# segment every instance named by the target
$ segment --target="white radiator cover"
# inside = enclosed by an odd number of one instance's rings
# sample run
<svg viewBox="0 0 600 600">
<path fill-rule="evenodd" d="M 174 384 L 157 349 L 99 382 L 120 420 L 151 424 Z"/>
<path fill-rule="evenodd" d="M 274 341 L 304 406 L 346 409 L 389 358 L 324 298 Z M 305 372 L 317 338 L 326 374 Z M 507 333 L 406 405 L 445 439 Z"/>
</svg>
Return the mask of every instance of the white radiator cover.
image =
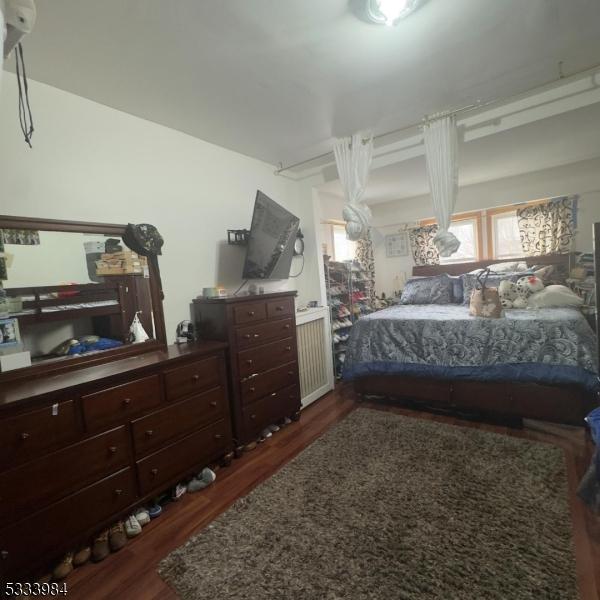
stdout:
<svg viewBox="0 0 600 600">
<path fill-rule="evenodd" d="M 298 358 L 302 407 L 305 407 L 322 396 L 334 387 L 334 379 L 329 336 L 329 310 L 325 307 L 320 307 L 296 314 Z"/>
</svg>

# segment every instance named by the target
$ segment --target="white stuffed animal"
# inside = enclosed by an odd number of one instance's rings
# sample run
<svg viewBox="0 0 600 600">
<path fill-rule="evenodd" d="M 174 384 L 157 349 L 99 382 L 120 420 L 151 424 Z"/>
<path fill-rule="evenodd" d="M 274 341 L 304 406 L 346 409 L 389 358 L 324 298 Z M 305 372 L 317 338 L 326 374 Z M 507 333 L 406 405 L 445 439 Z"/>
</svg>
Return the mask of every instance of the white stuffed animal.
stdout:
<svg viewBox="0 0 600 600">
<path fill-rule="evenodd" d="M 502 307 L 506 309 L 513 308 L 514 306 L 514 302 L 518 299 L 518 295 L 517 288 L 515 283 L 509 280 L 504 280 L 500 282 L 498 289 Z"/>
<path fill-rule="evenodd" d="M 544 289 L 544 285 L 541 279 L 535 275 L 528 275 L 518 279 L 516 286 L 518 297 L 513 303 L 513 308 L 526 308 L 528 304 L 528 298 L 533 294 Z"/>
</svg>

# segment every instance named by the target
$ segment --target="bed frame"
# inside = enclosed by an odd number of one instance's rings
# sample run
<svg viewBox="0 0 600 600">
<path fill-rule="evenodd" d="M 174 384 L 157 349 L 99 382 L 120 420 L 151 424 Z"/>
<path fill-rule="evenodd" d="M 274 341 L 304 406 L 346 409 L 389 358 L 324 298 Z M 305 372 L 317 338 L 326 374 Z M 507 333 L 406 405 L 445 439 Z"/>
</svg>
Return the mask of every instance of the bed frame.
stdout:
<svg viewBox="0 0 600 600">
<path fill-rule="evenodd" d="M 354 390 L 362 396 L 377 396 L 414 403 L 423 406 L 455 412 L 464 412 L 480 415 L 521 419 L 528 418 L 580 426 L 584 424 L 583 418 L 599 403 L 599 397 L 575 386 L 563 386 L 501 381 L 480 382 L 476 381 L 408 378 L 399 375 L 362 376 L 354 381 Z M 569 268 L 573 255 L 565 254 L 505 260 L 487 260 L 475 262 L 440 265 L 414 266 L 413 275 L 424 276 L 446 273 L 457 275 L 500 262 L 525 262 L 529 265 L 555 265 Z"/>
</svg>

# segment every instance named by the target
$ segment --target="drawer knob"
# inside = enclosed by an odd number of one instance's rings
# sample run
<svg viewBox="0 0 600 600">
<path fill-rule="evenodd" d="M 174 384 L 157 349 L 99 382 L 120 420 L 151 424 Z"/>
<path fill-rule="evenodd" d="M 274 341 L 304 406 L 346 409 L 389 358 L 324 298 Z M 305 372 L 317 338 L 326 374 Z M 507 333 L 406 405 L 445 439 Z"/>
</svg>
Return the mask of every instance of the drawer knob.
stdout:
<svg viewBox="0 0 600 600">
<path fill-rule="evenodd" d="M 200 375 L 196 374 L 195 373 L 192 377 L 192 380 L 195 381 L 199 381 L 200 377 Z"/>
<path fill-rule="evenodd" d="M 285 324 L 284 329 L 290 329 L 290 324 L 288 323 L 289 324 Z"/>
<path fill-rule="evenodd" d="M 115 446 L 111 446 L 109 447 L 109 451 L 111 454 L 115 454 L 117 451 L 117 447 Z"/>
<path fill-rule="evenodd" d="M 119 496 L 122 495 L 123 491 L 122 489 L 115 489 L 115 495 Z"/>
<path fill-rule="evenodd" d="M 247 359 L 246 362 L 247 365 L 251 365 L 253 364 L 253 360 L 251 359 Z"/>
<path fill-rule="evenodd" d="M 3 551 L 0 551 L 0 558 L 3 559 L 7 559 L 9 555 L 9 552 L 5 550 L 1 550 Z"/>
<path fill-rule="evenodd" d="M 245 334 L 244 337 L 246 339 L 250 339 L 251 337 L 251 335 L 249 334 Z"/>
<path fill-rule="evenodd" d="M 277 396 L 277 392 L 272 392 L 274 393 L 271 393 L 272 398 L 273 397 Z"/>
<path fill-rule="evenodd" d="M 211 401 L 210 404 L 211 407 L 215 407 L 217 406 L 217 402 L 215 401 Z"/>
<path fill-rule="evenodd" d="M 291 351 L 292 347 L 291 349 L 291 346 L 286 346 L 285 349 L 287 351 Z"/>
<path fill-rule="evenodd" d="M 253 317 L 255 314 L 255 312 L 253 311 L 248 311 L 248 313 L 247 313 L 249 317 Z"/>
<path fill-rule="evenodd" d="M 216 438 L 217 440 L 222 438 L 223 437 L 222 434 L 215 434 L 214 436 L 215 440 Z"/>
<path fill-rule="evenodd" d="M 251 414 L 250 417 L 250 419 L 255 420 L 256 418 L 256 414 Z"/>
<path fill-rule="evenodd" d="M 284 309 L 284 307 L 282 306 L 277 306 L 276 309 L 276 311 L 283 311 Z"/>
<path fill-rule="evenodd" d="M 249 390 L 250 392 L 254 392 L 256 391 L 255 388 L 256 387 L 250 387 Z"/>
<path fill-rule="evenodd" d="M 22 432 L 20 436 L 22 440 L 27 440 L 30 436 L 30 434 L 25 432 Z"/>
<path fill-rule="evenodd" d="M 123 405 L 126 406 L 131 404 L 131 399 L 129 398 L 125 398 L 123 401 Z"/>
<path fill-rule="evenodd" d="M 260 335 L 256 333 L 252 336 L 256 339 L 260 337 Z"/>
<path fill-rule="evenodd" d="M 151 468 L 151 473 L 154 477 L 155 476 L 158 474 L 158 468 L 154 468 L 152 470 Z"/>
<path fill-rule="evenodd" d="M 148 438 L 149 437 L 153 436 L 154 433 L 153 430 L 149 429 L 150 430 L 146 430 L 145 434 Z"/>
</svg>

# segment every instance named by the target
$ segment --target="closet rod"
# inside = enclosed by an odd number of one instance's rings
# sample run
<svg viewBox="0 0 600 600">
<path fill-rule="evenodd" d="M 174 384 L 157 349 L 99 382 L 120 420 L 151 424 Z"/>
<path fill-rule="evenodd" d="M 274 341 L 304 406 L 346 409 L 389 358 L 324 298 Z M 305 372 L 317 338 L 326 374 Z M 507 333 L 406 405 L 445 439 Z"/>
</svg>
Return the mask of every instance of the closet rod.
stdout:
<svg viewBox="0 0 600 600">
<path fill-rule="evenodd" d="M 459 114 L 485 108 L 491 105 L 497 104 L 508 103 L 548 85 L 559 82 L 564 79 L 568 79 L 587 74 L 594 74 L 600 67 L 600 62 L 590 67 L 576 71 L 568 76 L 562 75 L 562 61 L 558 62 L 559 78 L 550 80 L 543 84 L 511 96 L 496 99 L 483 102 L 479 102 L 453 110 L 442 111 L 440 112 L 451 114 Z M 275 170 L 274 174 L 278 175 L 285 171 L 293 169 L 315 161 L 333 156 L 333 150 L 327 152 L 284 167 L 280 161 L 279 168 Z M 427 116 L 417 123 L 412 124 L 373 136 L 373 141 L 390 135 L 399 133 L 419 127 L 427 120 Z"/>
</svg>

